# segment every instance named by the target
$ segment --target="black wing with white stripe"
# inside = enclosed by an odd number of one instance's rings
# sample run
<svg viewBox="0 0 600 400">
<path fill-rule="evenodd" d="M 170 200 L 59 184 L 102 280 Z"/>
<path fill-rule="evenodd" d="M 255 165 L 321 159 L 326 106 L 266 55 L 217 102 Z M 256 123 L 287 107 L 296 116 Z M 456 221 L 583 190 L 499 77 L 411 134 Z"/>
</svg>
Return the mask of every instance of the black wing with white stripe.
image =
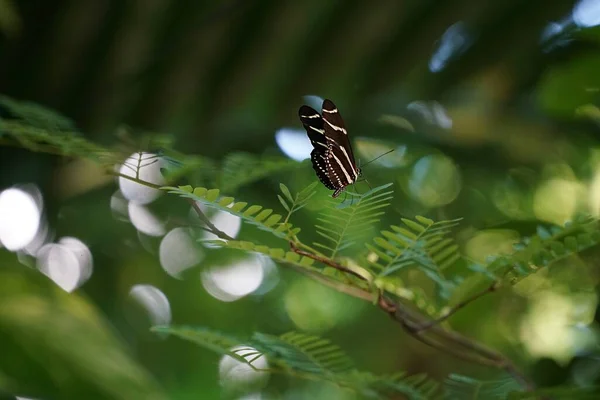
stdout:
<svg viewBox="0 0 600 400">
<path fill-rule="evenodd" d="M 322 110 L 322 115 L 310 107 L 305 105 L 299 109 L 299 117 L 305 128 L 314 148 L 311 153 L 311 161 L 319 179 L 328 189 L 335 190 L 333 197 L 337 197 L 346 187 L 357 180 L 360 172 L 356 166 L 353 153 L 343 121 L 339 112 L 333 102 L 329 100 L 324 100 Z"/>
<path fill-rule="evenodd" d="M 322 117 L 324 121 L 324 132 L 332 153 L 331 156 L 331 163 L 332 171 L 340 181 L 341 185 L 346 186 L 356 182 L 359 176 L 349 138 L 342 117 L 334 103 L 330 100 L 325 99 L 323 103 L 323 113 Z"/>
<path fill-rule="evenodd" d="M 329 178 L 327 162 L 327 156 L 330 149 L 325 136 L 323 126 L 324 122 L 320 114 L 315 110 L 309 106 L 303 105 L 299 110 L 299 117 L 303 125 L 314 148 L 311 153 L 311 159 L 312 165 L 320 181 L 330 190 L 335 190 L 336 187 Z"/>
</svg>

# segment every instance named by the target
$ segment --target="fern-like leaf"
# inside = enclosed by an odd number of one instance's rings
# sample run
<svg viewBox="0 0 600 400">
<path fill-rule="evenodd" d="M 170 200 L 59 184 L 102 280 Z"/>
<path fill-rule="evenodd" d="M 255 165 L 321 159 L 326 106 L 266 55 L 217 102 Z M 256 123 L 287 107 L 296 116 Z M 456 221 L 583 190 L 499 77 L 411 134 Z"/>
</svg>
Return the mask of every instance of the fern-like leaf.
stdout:
<svg viewBox="0 0 600 400">
<path fill-rule="evenodd" d="M 513 378 L 509 377 L 494 380 L 484 381 L 461 375 L 455 374 L 451 374 L 444 382 L 445 398 L 449 400 L 459 399 L 486 400 L 502 400 L 507 398 L 511 393 L 521 390 L 520 386 Z"/>
<path fill-rule="evenodd" d="M 0 108 L 6 111 L 12 119 L 19 120 L 32 127 L 44 129 L 50 131 L 75 131 L 75 125 L 73 121 L 55 111 L 35 103 L 24 101 L 19 101 L 6 96 L 0 95 Z"/>
<path fill-rule="evenodd" d="M 452 228 L 458 225 L 459 219 L 436 222 L 424 217 L 418 216 L 413 220 L 403 218 L 403 226 L 392 225 L 390 230 L 381 231 L 382 236 L 374 238 L 373 243 L 366 245 L 370 252 L 376 255 L 377 261 L 368 261 L 370 265 L 381 277 L 393 275 L 397 272 L 411 268 L 416 268 L 422 271 L 440 286 L 443 297 L 447 297 L 453 284 L 445 275 L 445 271 L 461 259 L 458 247 L 452 238 L 447 237 Z"/>
<path fill-rule="evenodd" d="M 223 247 L 258 253 L 269 257 L 275 261 L 287 263 L 302 269 L 310 268 L 312 270 L 317 270 L 313 267 L 314 260 L 307 257 L 301 256 L 296 253 L 279 248 L 273 248 L 263 245 L 258 245 L 254 243 L 246 241 L 238 241 L 232 240 L 228 241 L 216 240 L 208 241 L 208 243 L 222 247 Z"/>
<path fill-rule="evenodd" d="M 280 185 L 280 189 L 283 195 L 284 196 L 278 195 L 279 201 L 287 212 L 285 222 L 289 221 L 292 214 L 298 211 L 307 205 L 309 201 L 316 193 L 315 187 L 318 185 L 318 182 L 313 182 L 294 196 L 293 196 L 288 188 L 282 182 Z"/>
<path fill-rule="evenodd" d="M 364 194 L 358 196 L 352 200 L 350 206 L 342 207 L 332 199 L 318 219 L 320 225 L 316 225 L 317 233 L 323 241 L 313 244 L 329 253 L 329 257 L 333 258 L 341 251 L 368 237 L 384 213 L 383 209 L 390 204 L 393 191 L 388 189 L 393 185 L 389 183 L 375 188 Z"/>
<path fill-rule="evenodd" d="M 223 211 L 239 217 L 243 220 L 261 229 L 269 232 L 280 238 L 286 238 L 292 235 L 296 235 L 301 229 L 295 228 L 288 222 L 281 222 L 283 218 L 281 215 L 273 213 L 272 209 L 265 209 L 261 206 L 257 205 L 248 206 L 247 202 L 235 202 L 234 198 L 220 196 L 220 189 L 209 189 L 201 187 L 193 188 L 189 186 L 171 187 L 163 187 L 162 189 L 174 194 L 200 202 L 209 207 Z"/>
<path fill-rule="evenodd" d="M 502 400 L 506 399 L 515 400 L 536 400 L 540 399 L 567 400 L 575 399 L 580 400 L 594 400 L 600 398 L 600 387 L 596 386 L 588 387 L 564 386 L 558 386 L 539 389 L 532 391 L 523 391 L 519 384 L 511 377 L 502 378 L 494 380 L 484 381 L 461 375 L 451 374 L 444 382 L 445 399 L 452 400 L 460 399 L 479 400 Z"/>
<path fill-rule="evenodd" d="M 457 291 L 457 295 L 451 299 L 451 304 L 455 304 L 488 286 L 492 280 L 496 279 L 514 285 L 530 275 L 557 262 L 573 256 L 600 244 L 600 231 L 597 220 L 588 216 L 579 216 L 563 227 L 555 226 L 539 226 L 535 235 L 524 238 L 514 245 L 514 253 L 495 257 L 486 265 L 474 265 L 470 268 L 477 272 L 464 281 Z"/>
<path fill-rule="evenodd" d="M 250 339 L 242 340 L 211 330 L 203 328 L 177 327 L 160 326 L 152 328 L 154 332 L 170 334 L 193 342 L 219 354 L 228 355 L 254 368 L 253 361 L 264 355 L 268 359 L 269 367 L 265 372 L 278 373 L 311 380 L 328 382 L 353 391 L 361 395 L 365 398 L 386 399 L 401 395 L 409 399 L 420 400 L 436 399 L 439 393 L 438 384 L 423 375 L 408 376 L 404 373 L 380 376 L 354 369 L 352 362 L 342 349 L 328 340 L 312 335 L 295 332 L 291 332 L 278 336 L 256 333 Z M 257 349 L 255 353 L 247 354 L 247 347 L 243 349 L 243 355 L 231 349 L 239 348 L 239 344 Z"/>
<path fill-rule="evenodd" d="M 585 387 L 567 386 L 559 386 L 555 387 L 544 388 L 528 392 L 514 392 L 510 393 L 507 399 L 512 400 L 538 400 L 542 399 L 563 400 L 595 400 L 600 398 L 600 387 L 598 386 Z"/>
<path fill-rule="evenodd" d="M 252 343 L 260 350 L 270 358 L 275 358 L 274 362 L 283 368 L 298 371 L 332 377 L 336 374 L 348 371 L 353 369 L 353 363 L 345 353 L 338 346 L 333 344 L 328 340 L 315 336 L 307 334 L 295 332 L 289 332 L 278 337 L 261 333 L 254 333 Z M 285 360 L 285 362 L 276 361 L 279 360 Z"/>
</svg>

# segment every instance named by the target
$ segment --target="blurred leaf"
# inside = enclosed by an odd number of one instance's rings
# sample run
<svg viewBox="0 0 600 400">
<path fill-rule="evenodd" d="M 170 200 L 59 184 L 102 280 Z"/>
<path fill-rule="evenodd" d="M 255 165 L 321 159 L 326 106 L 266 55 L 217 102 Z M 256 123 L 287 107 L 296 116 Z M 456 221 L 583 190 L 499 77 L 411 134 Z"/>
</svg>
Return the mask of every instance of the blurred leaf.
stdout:
<svg viewBox="0 0 600 400">
<path fill-rule="evenodd" d="M 291 332 L 278 336 L 269 335 L 257 332 L 249 339 L 235 339 L 228 335 L 204 328 L 159 326 L 152 329 L 156 332 L 168 333 L 190 341 L 221 354 L 225 354 L 253 367 L 252 362 L 258 355 L 253 354 L 249 356 L 240 350 L 232 350 L 236 345 L 250 346 L 266 356 L 269 364 L 268 372 L 285 374 L 298 378 L 319 381 L 326 381 L 361 394 L 366 398 L 386 399 L 399 394 L 405 395 L 412 399 L 431 400 L 439 397 L 438 384 L 424 375 L 407 376 L 403 373 L 379 376 L 369 373 L 355 370 L 352 362 L 342 349 L 328 340 L 312 335 L 295 332 Z"/>
<path fill-rule="evenodd" d="M 550 113 L 559 116 L 575 117 L 575 112 L 580 106 L 591 103 L 593 104 L 598 97 L 600 90 L 600 74 L 597 73 L 600 69 L 600 56 L 594 55 L 588 55 L 575 58 L 570 63 L 556 67 L 548 71 L 538 86 L 538 96 L 541 106 Z"/>
<path fill-rule="evenodd" d="M 109 399 L 127 399 L 140 398 L 157 400 L 166 398 L 149 374 L 128 355 L 123 345 L 116 339 L 112 330 L 89 302 L 79 295 L 65 293 L 52 282 L 35 270 L 24 270 L 23 266 L 12 266 L 7 253 L 0 253 L 4 265 L 0 272 L 0 339 L 4 345 L 0 359 L 0 384 L 6 385 L 2 389 L 15 393 L 43 398 L 80 398 L 84 393 L 86 398 Z"/>
</svg>

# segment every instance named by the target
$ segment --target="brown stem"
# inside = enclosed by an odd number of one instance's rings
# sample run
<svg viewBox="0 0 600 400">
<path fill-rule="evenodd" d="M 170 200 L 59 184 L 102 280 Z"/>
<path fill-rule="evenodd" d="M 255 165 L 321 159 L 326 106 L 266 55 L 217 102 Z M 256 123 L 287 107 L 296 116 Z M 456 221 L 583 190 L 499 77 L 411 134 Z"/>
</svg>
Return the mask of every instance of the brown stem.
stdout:
<svg viewBox="0 0 600 400">
<path fill-rule="evenodd" d="M 500 353 L 476 341 L 470 339 L 456 332 L 443 329 L 438 323 L 444 320 L 463 307 L 497 288 L 496 283 L 457 305 L 442 319 L 430 320 L 426 317 L 413 311 L 400 302 L 395 302 L 380 294 L 378 300 L 377 305 L 399 323 L 406 332 L 417 340 L 431 347 L 447 353 L 464 360 L 482 365 L 503 369 L 528 390 L 532 390 L 534 386 L 530 380 L 518 371 L 515 365 L 507 358 Z M 332 260 L 306 252 L 297 248 L 294 243 L 290 243 L 292 250 L 298 254 L 308 257 L 339 270 L 356 276 L 360 279 L 366 281 L 365 278 Z M 364 300 L 372 299 L 372 294 L 363 289 L 355 288 L 354 292 L 345 290 L 345 293 Z M 430 337 L 435 336 L 437 340 Z M 361 294 L 357 295 L 358 290 Z"/>
<path fill-rule="evenodd" d="M 214 234 L 218 237 L 224 240 L 236 240 L 217 228 L 203 212 L 195 201 L 191 199 L 187 199 L 195 211 L 202 222 L 207 226 L 209 231 Z M 126 175 L 119 172 L 113 171 L 108 171 L 113 175 L 127 179 L 142 185 L 156 189 L 160 189 L 162 186 L 149 182 L 141 180 L 138 178 Z"/>
<path fill-rule="evenodd" d="M 300 255 L 305 256 L 314 260 L 343 272 L 350 274 L 364 281 L 368 281 L 365 277 L 352 270 L 337 263 L 327 258 L 313 254 L 303 250 L 299 249 L 295 244 L 295 243 L 290 241 L 289 244 L 292 251 Z"/>
<path fill-rule="evenodd" d="M 108 170 L 107 172 L 110 174 L 115 176 L 124 178 L 137 183 L 141 185 L 160 190 L 162 186 L 146 181 L 140 179 L 136 177 L 126 175 L 119 172 Z"/>
<path fill-rule="evenodd" d="M 429 329 L 433 326 L 441 323 L 446 320 L 453 315 L 458 311 L 471 303 L 476 300 L 487 294 L 496 291 L 499 285 L 498 282 L 494 282 L 493 284 L 468 298 L 460 302 L 451 308 L 441 316 L 435 319 L 430 320 L 418 327 L 417 326 L 417 331 L 423 331 Z"/>
<path fill-rule="evenodd" d="M 194 210 L 195 210 L 200 219 L 206 224 L 210 231 L 218 237 L 225 240 L 236 240 L 231 237 L 224 232 L 218 229 L 209 219 L 203 212 L 195 200 L 189 198 L 189 202 Z"/>
</svg>

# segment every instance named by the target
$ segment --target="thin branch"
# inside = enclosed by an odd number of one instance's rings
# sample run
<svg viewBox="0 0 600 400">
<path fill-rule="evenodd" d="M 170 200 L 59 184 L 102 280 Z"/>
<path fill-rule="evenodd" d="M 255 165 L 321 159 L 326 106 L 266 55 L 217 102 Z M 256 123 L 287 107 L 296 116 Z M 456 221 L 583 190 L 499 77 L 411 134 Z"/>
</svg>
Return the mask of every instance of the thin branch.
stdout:
<svg viewBox="0 0 600 400">
<path fill-rule="evenodd" d="M 193 199 L 189 199 L 189 202 L 194 210 L 195 210 L 199 218 L 206 224 L 210 231 L 218 237 L 225 240 L 236 240 L 230 236 L 216 227 L 203 212 L 197 203 Z"/>
<path fill-rule="evenodd" d="M 447 353 L 464 360 L 487 366 L 503 369 L 528 390 L 532 390 L 534 386 L 530 380 L 518 371 L 515 365 L 507 358 L 500 353 L 476 341 L 470 339 L 456 332 L 446 330 L 439 326 L 439 319 L 431 320 L 426 317 L 411 310 L 403 304 L 392 300 L 380 294 L 377 303 L 378 307 L 392 317 L 395 321 L 399 322 L 404 330 L 417 340 L 431 347 Z M 290 242 L 291 249 L 298 254 L 311 258 L 321 263 L 357 277 L 366 282 L 366 278 L 330 259 L 312 254 L 298 249 L 294 243 Z M 494 284 L 455 306 L 448 315 L 443 317 L 445 319 L 460 309 L 486 294 L 496 290 L 497 286 Z M 372 300 L 372 292 L 356 287 L 352 291 L 346 290 L 341 291 L 358 298 L 368 301 Z M 431 339 L 430 335 L 435 335 L 439 340 Z M 344 284 L 344 288 L 349 287 Z"/>
<path fill-rule="evenodd" d="M 433 326 L 439 324 L 443 322 L 460 310 L 466 306 L 482 297 L 487 294 L 493 292 L 498 289 L 499 285 L 498 281 L 494 283 L 479 292 L 464 300 L 452 307 L 441 316 L 435 319 L 428 321 L 422 325 L 416 328 L 418 332 L 429 329 Z"/>
<path fill-rule="evenodd" d="M 226 240 L 236 240 L 230 236 L 217 228 L 203 212 L 195 201 L 191 199 L 188 200 L 192 207 L 195 211 L 202 222 L 207 226 L 207 230 L 215 235 L 221 239 Z M 141 180 L 138 178 L 126 175 L 119 172 L 113 171 L 108 171 L 110 174 L 127 179 L 142 185 L 159 190 L 162 186 L 149 182 Z"/>
<path fill-rule="evenodd" d="M 313 254 L 303 250 L 299 249 L 294 242 L 290 241 L 289 243 L 292 251 L 300 255 L 305 256 L 326 265 L 336 269 L 342 272 L 347 273 L 356 277 L 364 281 L 368 281 L 365 277 L 352 270 L 337 263 L 325 257 Z"/>
<path fill-rule="evenodd" d="M 135 177 L 126 175 L 116 171 L 108 170 L 107 172 L 112 175 L 126 179 L 137 183 L 144 186 L 159 190 L 163 187 L 162 186 L 146 181 L 140 179 Z"/>
</svg>

